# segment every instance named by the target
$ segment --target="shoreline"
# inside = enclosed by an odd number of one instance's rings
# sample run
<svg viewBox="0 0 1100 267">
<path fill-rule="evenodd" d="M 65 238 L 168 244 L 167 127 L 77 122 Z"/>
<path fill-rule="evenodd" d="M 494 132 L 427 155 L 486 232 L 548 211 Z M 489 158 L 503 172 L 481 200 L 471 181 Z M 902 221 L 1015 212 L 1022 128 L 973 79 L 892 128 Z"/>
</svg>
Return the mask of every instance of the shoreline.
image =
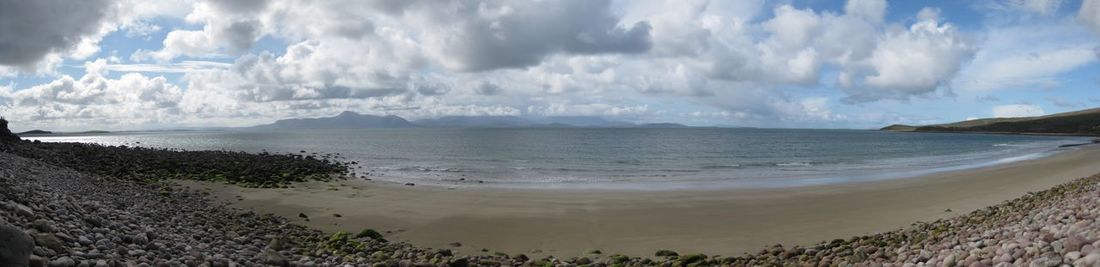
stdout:
<svg viewBox="0 0 1100 267">
<path fill-rule="evenodd" d="M 580 256 L 591 250 L 632 255 L 650 255 L 661 249 L 733 256 L 756 251 L 773 244 L 806 245 L 820 241 L 895 230 L 919 221 L 929 221 L 956 216 L 1100 172 L 1100 167 L 1093 163 L 1100 159 L 1100 147 L 1087 146 L 1047 157 L 973 169 L 939 173 L 910 178 L 788 188 L 629 192 L 621 191 L 544 190 L 461 187 L 410 186 L 358 180 L 300 183 L 290 189 L 254 189 L 207 182 L 175 181 L 183 186 L 207 190 L 216 198 L 231 203 L 232 207 L 279 215 L 299 224 L 322 230 L 356 232 L 370 227 L 384 233 L 387 239 L 406 241 L 418 246 L 452 249 L 470 255 L 484 254 L 483 248 L 491 252 L 528 253 L 538 256 Z M 310 216 L 308 222 L 296 216 L 300 213 Z M 450 246 L 455 242 L 463 243 L 460 247 Z"/>
<path fill-rule="evenodd" d="M 350 179 L 359 180 L 364 179 L 374 185 L 398 187 L 413 185 L 419 187 L 434 187 L 444 189 L 517 190 L 545 191 L 604 192 L 666 192 L 685 191 L 696 192 L 742 190 L 775 189 L 836 185 L 910 179 L 946 173 L 974 170 L 1012 164 L 1023 161 L 1037 160 L 1094 146 L 1100 147 L 1098 142 L 1068 144 L 1052 147 L 1048 150 L 1004 157 L 990 158 L 959 165 L 936 167 L 925 169 L 885 170 L 872 173 L 834 173 L 821 176 L 808 175 L 741 181 L 721 181 L 717 178 L 661 182 L 570 182 L 528 183 L 506 182 L 488 182 L 482 183 L 476 178 L 464 177 L 465 180 L 424 181 L 404 179 L 399 180 L 378 178 L 350 177 Z"/>
<path fill-rule="evenodd" d="M 900 133 L 937 133 L 960 134 L 978 134 L 1001 135 L 1013 135 L 1036 136 L 1050 136 L 1073 137 L 1094 137 L 1092 138 L 1100 137 L 1100 134 L 1076 133 L 1055 133 L 1033 132 L 1014 132 L 992 131 L 947 131 L 935 130 L 931 131 L 927 130 L 899 130 L 877 129 L 872 129 L 872 131 L 876 131 Z"/>
<path fill-rule="evenodd" d="M 982 167 L 1024 158 L 1043 157 L 1062 151 L 1057 149 L 1062 144 L 1088 144 L 1085 138 L 1007 138 L 1004 145 L 1021 148 L 970 148 L 953 155 L 951 149 L 926 155 L 921 153 L 894 153 L 877 157 L 858 157 L 834 159 L 816 156 L 805 158 L 776 157 L 765 160 L 733 160 L 724 164 L 724 159 L 715 164 L 709 160 L 696 164 L 692 159 L 670 164 L 654 158 L 652 163 L 662 168 L 645 166 L 649 161 L 630 162 L 624 163 L 607 161 L 585 167 L 569 168 L 572 161 L 545 164 L 531 159 L 499 159 L 456 156 L 454 165 L 447 163 L 450 158 L 438 160 L 417 156 L 400 157 L 388 154 L 379 157 L 336 148 L 317 148 L 318 151 L 335 151 L 350 155 L 342 161 L 364 162 L 363 165 L 350 166 L 355 175 L 381 182 L 386 181 L 401 185 L 412 183 L 418 186 L 461 187 L 482 187 L 565 190 L 652 191 L 688 189 L 693 190 L 724 190 L 742 188 L 763 188 L 813 185 L 908 178 L 941 172 Z M 46 142 L 85 142 L 120 145 L 169 148 L 163 141 L 172 139 L 153 138 L 136 143 L 76 138 L 70 140 L 52 139 Z M 282 148 L 281 153 L 295 154 L 303 150 L 296 147 Z M 199 146 L 187 148 L 191 150 L 220 149 Z M 241 149 L 250 153 L 260 153 L 268 150 Z M 1003 145 L 990 142 L 994 147 Z M 373 162 L 374 158 L 382 158 L 377 162 Z M 482 163 L 484 159 L 494 163 Z"/>
</svg>

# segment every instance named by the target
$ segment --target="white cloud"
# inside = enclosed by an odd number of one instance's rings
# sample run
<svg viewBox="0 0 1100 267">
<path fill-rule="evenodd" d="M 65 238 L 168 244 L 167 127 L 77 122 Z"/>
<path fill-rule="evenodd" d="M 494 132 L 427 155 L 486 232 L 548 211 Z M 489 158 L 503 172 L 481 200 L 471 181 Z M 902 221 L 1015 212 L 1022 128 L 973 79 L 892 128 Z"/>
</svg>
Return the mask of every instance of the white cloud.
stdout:
<svg viewBox="0 0 1100 267">
<path fill-rule="evenodd" d="M 940 19 L 940 15 L 942 11 L 941 9 L 933 7 L 925 7 L 920 10 L 917 15 L 917 19 L 920 21 L 930 21 L 928 20 L 939 21 Z"/>
<path fill-rule="evenodd" d="M 126 32 L 126 36 L 132 38 L 147 38 L 151 35 L 157 32 L 161 31 L 162 28 L 158 25 L 146 22 L 137 22 L 130 25 L 124 26 L 123 28 Z"/>
<path fill-rule="evenodd" d="M 178 63 L 154 64 L 130 64 L 110 63 L 105 65 L 104 68 L 109 71 L 126 72 L 153 73 L 180 73 L 203 72 L 229 69 L 233 64 L 217 62 L 203 61 L 182 61 Z"/>
<path fill-rule="evenodd" d="M 1083 0 L 1080 8 L 1077 15 L 1077 18 L 1090 27 L 1098 33 L 1100 33 L 1100 0 Z"/>
<path fill-rule="evenodd" d="M 0 89 L 0 102 L 6 111 L 6 115 L 28 127 L 44 125 L 58 125 L 72 123 L 86 126 L 100 124 L 98 127 L 116 124 L 124 120 L 128 124 L 142 124 L 163 121 L 168 122 L 179 115 L 176 107 L 183 93 L 179 87 L 170 83 L 163 77 L 148 77 L 135 73 L 124 74 L 116 80 L 107 78 L 106 60 L 100 59 L 84 63 L 86 74 L 78 79 L 65 75 L 51 82 L 19 90 L 8 87 Z"/>
<path fill-rule="evenodd" d="M 779 5 L 771 12 L 775 15 L 756 24 L 745 24 L 750 17 L 732 17 L 704 6 L 689 12 L 674 11 L 679 17 L 680 24 L 671 26 L 681 33 L 698 32 L 703 34 L 673 35 L 679 40 L 667 41 L 663 39 L 668 22 L 655 18 L 655 51 L 684 51 L 683 47 L 691 47 L 690 53 L 680 55 L 693 57 L 680 58 L 675 68 L 705 72 L 708 78 L 774 86 L 789 85 L 816 86 L 830 64 L 841 69 L 836 79 L 851 102 L 865 102 L 886 99 L 904 99 L 937 91 L 954 77 L 964 63 L 970 60 L 974 50 L 972 42 L 951 24 L 937 22 L 938 17 L 927 9 L 921 11 L 923 20 L 908 26 L 883 24 L 881 20 L 887 9 L 881 1 L 851 1 L 846 6 L 846 14 L 819 13 L 809 9 L 799 9 L 786 5 Z M 712 21 L 731 21 L 735 27 L 713 27 Z M 698 89 L 684 91 L 703 96 Z M 692 25 L 701 31 L 692 31 Z M 761 32 L 765 38 L 756 38 Z M 661 91 L 669 91 L 665 85 Z M 678 48 L 668 48 L 669 44 Z"/>
<path fill-rule="evenodd" d="M 850 85 L 845 89 L 850 95 L 849 100 L 861 102 L 882 99 L 906 99 L 911 96 L 930 94 L 953 78 L 960 69 L 962 64 L 971 58 L 975 50 L 968 40 L 955 30 L 954 26 L 946 23 L 941 24 L 934 20 L 923 20 L 912 25 L 906 30 L 892 29 L 877 45 L 868 59 L 864 62 L 861 69 L 857 67 L 850 68 L 842 77 L 849 81 L 840 83 Z"/>
<path fill-rule="evenodd" d="M 359 44 L 343 40 L 327 40 L 323 41 L 307 41 L 289 46 L 285 55 L 277 56 L 266 53 L 259 55 L 247 55 L 238 59 L 230 69 L 218 72 L 192 73 L 186 77 L 191 83 L 191 89 L 219 91 L 234 95 L 239 101 L 263 102 L 289 100 L 347 98 L 366 98 L 405 93 L 419 86 L 413 82 L 421 76 L 413 74 L 413 67 L 407 65 L 416 63 L 414 51 L 403 51 L 400 46 L 387 49 L 379 43 L 367 49 L 366 53 L 343 53 Z"/>
<path fill-rule="evenodd" d="M 846 14 L 855 15 L 876 23 L 880 23 L 882 21 L 887 9 L 887 2 L 884 0 L 849 0 L 846 4 L 844 9 Z"/>
<path fill-rule="evenodd" d="M 140 50 L 131 56 L 132 60 L 141 61 L 152 59 L 165 62 L 180 56 L 201 57 L 214 57 L 229 54 L 240 54 L 249 49 L 267 30 L 256 15 L 265 10 L 268 5 L 268 0 L 256 1 L 202 1 L 194 3 L 192 12 L 185 17 L 188 23 L 203 25 L 202 30 L 171 30 L 163 41 L 163 48 L 157 51 Z"/>
<path fill-rule="evenodd" d="M 1031 104 L 1013 104 L 1007 105 L 994 106 L 991 113 L 993 117 L 1002 118 L 1023 117 L 1038 116 L 1045 115 L 1045 111 L 1039 106 Z"/>
<path fill-rule="evenodd" d="M 130 54 L 131 63 L 114 55 L 87 72 L 88 81 L 137 88 L 156 88 L 156 73 L 180 73 L 178 96 L 145 101 L 158 105 L 173 101 L 178 114 L 145 121 L 245 124 L 285 117 L 333 115 L 345 110 L 416 117 L 451 115 L 598 115 L 647 120 L 682 117 L 734 120 L 754 125 L 850 122 L 907 118 L 901 114 L 853 115 L 849 103 L 893 102 L 981 87 L 973 84 L 1040 84 L 1095 60 L 1080 58 L 1081 52 L 1096 47 L 1092 42 L 1018 41 L 1023 47 L 996 46 L 996 35 L 963 32 L 932 7 L 900 15 L 884 0 L 849 0 L 840 11 L 823 11 L 764 1 L 647 0 L 622 2 L 607 0 L 585 1 L 313 1 L 176 1 L 162 7 L 158 2 L 131 0 L 113 3 L 119 18 L 110 18 L 65 52 L 49 52 L 35 63 L 34 69 L 56 69 L 68 60 L 94 54 L 103 34 L 120 30 L 134 38 L 147 38 L 167 32 L 160 46 Z M 43 96 L 23 98 L 64 106 L 54 115 L 75 120 L 74 112 L 90 107 L 105 118 L 127 118 L 131 113 L 108 111 L 107 103 L 118 94 L 79 79 L 58 77 L 50 84 L 7 89 L 9 96 L 22 92 L 43 92 Z M 287 44 L 284 52 L 259 52 L 258 39 Z M 183 19 L 188 25 L 174 29 L 151 18 L 164 16 Z M 1059 2 L 1018 2 L 1040 14 Z M 16 67 L 0 65 L 0 76 L 11 76 Z M 117 80 L 94 74 L 106 72 L 127 73 Z M 1059 40 L 1062 35 L 1036 35 Z M 1001 27 L 980 30 L 997 32 Z"/>
<path fill-rule="evenodd" d="M 1056 75 L 1096 61 L 1093 50 L 1089 48 L 1067 48 L 1062 50 L 1048 51 L 1017 55 L 999 59 L 988 62 L 983 61 L 979 64 L 989 64 L 976 66 L 977 70 L 972 80 L 961 81 L 964 89 L 977 90 L 983 90 L 1009 88 L 1029 86 L 1037 86 L 1047 88 L 1055 87 L 1061 84 Z"/>
<path fill-rule="evenodd" d="M 437 58 L 442 66 L 458 71 L 482 71 L 503 68 L 527 67 L 538 64 L 545 56 L 560 53 L 583 54 L 616 53 L 642 53 L 650 48 L 649 23 L 640 22 L 624 27 L 618 26 L 618 18 L 611 13 L 609 0 L 532 2 L 526 1 L 485 2 L 417 2 L 395 7 L 391 15 L 382 14 L 372 7 L 373 3 L 354 2 L 348 3 L 316 3 L 282 2 L 270 3 L 266 0 L 257 0 L 245 5 L 222 1 L 207 1 L 196 3 L 194 11 L 186 17 L 188 22 L 203 25 L 202 30 L 175 30 L 169 33 L 161 50 L 136 53 L 134 59 L 154 59 L 165 61 L 181 56 L 208 57 L 238 54 L 249 49 L 262 35 L 277 34 L 298 42 L 320 37 L 357 39 L 381 31 L 392 31 L 399 34 L 415 35 L 422 52 Z M 377 25 L 375 20 L 387 21 L 397 19 L 394 25 Z"/>
<path fill-rule="evenodd" d="M 834 121 L 847 119 L 847 117 L 843 115 L 834 113 L 829 107 L 829 99 L 824 97 L 812 97 L 793 102 L 795 105 L 790 105 L 791 109 L 787 110 L 789 118 L 793 118 L 811 121 Z"/>
<path fill-rule="evenodd" d="M 1062 74 L 1096 62 L 1095 47 L 1100 44 L 1084 30 L 1070 22 L 1059 22 L 1050 24 L 1040 24 L 999 28 L 986 32 L 980 47 L 972 63 L 966 67 L 952 84 L 956 89 L 974 91 L 985 91 L 1003 89 L 1028 88 L 1055 88 L 1062 85 Z"/>
</svg>

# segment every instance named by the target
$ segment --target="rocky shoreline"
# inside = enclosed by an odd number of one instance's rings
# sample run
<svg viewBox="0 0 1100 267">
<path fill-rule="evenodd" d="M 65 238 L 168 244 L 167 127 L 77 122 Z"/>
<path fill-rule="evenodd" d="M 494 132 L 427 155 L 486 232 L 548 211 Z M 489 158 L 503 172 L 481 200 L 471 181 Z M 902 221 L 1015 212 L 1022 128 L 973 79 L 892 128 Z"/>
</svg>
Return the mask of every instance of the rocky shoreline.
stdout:
<svg viewBox="0 0 1100 267">
<path fill-rule="evenodd" d="M 479 255 L 456 255 L 451 250 L 417 247 L 401 242 L 389 242 L 376 232 L 364 230 L 361 234 L 325 233 L 289 223 L 287 219 L 232 209 L 201 192 L 174 189 L 162 180 L 134 180 L 84 172 L 0 151 L 0 241 L 0 266 L 304 266 L 706 266 L 1065 266 L 1100 266 L 1100 225 L 1095 221 L 1100 212 L 1100 176 L 1091 176 L 951 219 L 916 224 L 897 231 L 830 241 L 808 246 L 773 246 L 752 254 L 732 257 L 713 255 L 689 254 L 657 249 L 654 255 L 623 256 L 593 251 L 584 257 L 556 258 L 551 256 L 533 258 L 520 254 L 487 253 Z"/>
<path fill-rule="evenodd" d="M 718 265 L 741 266 L 844 266 L 850 264 L 873 266 L 903 266 L 917 264 L 948 266 L 987 266 L 1010 265 L 1057 266 L 1064 264 L 1094 266 L 1100 263 L 1100 233 L 1095 220 L 1100 210 L 1100 176 L 1092 176 L 949 220 L 915 224 L 909 228 L 881 234 L 835 240 L 805 247 L 771 247 L 751 255 L 728 257 L 684 254 L 663 250 L 647 258 L 593 253 L 589 257 L 531 259 L 524 255 L 455 255 L 446 249 L 418 248 L 402 242 L 387 242 L 378 235 L 327 234 L 291 224 L 282 218 L 233 210 L 199 192 L 172 189 L 161 184 L 148 184 L 87 174 L 0 152 L 0 227 L 0 239 L 9 241 L 0 246 L 0 266 L 173 266 L 287 265 L 302 266 L 452 266 L 476 265 L 499 266 L 593 265 L 598 266 L 695 266 Z"/>
<path fill-rule="evenodd" d="M 372 265 L 376 263 L 395 266 L 414 259 L 436 259 L 437 263 L 451 264 L 463 261 L 477 261 L 481 259 L 456 257 L 446 250 L 415 248 L 407 244 L 363 237 L 357 238 L 344 235 L 330 235 L 288 223 L 284 218 L 234 210 L 212 200 L 203 193 L 193 191 L 173 190 L 165 184 L 147 183 L 90 175 L 5 153 L 0 153 L 0 241 L 0 266 L 232 266 L 236 265 L 317 266 Z M 344 253 L 352 249 L 357 252 Z"/>
</svg>

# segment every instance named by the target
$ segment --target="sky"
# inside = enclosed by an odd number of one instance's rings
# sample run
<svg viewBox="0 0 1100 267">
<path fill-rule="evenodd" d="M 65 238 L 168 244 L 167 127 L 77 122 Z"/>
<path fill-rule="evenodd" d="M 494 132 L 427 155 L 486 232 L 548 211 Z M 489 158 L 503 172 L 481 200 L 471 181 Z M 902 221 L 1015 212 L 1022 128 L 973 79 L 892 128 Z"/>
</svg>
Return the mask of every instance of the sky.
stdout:
<svg viewBox="0 0 1100 267">
<path fill-rule="evenodd" d="M 797 128 L 876 128 L 891 124 L 930 124 L 986 117 L 1034 116 L 1100 106 L 1100 0 L 902 1 L 867 0 L 823 1 L 575 0 L 571 1 L 299 0 L 175 1 L 107 0 L 0 0 L 0 114 L 12 122 L 13 130 L 125 130 L 254 125 L 285 118 L 332 116 L 344 111 L 418 119 L 446 116 L 594 116 L 637 123 L 666 122 L 701 125 Z"/>
</svg>

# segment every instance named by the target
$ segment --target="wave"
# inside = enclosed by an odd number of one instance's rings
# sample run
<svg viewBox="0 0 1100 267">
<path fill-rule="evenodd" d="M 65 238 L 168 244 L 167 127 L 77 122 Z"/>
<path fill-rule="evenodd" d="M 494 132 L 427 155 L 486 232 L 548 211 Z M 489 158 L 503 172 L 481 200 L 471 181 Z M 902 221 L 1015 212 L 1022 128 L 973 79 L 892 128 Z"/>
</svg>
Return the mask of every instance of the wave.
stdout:
<svg viewBox="0 0 1100 267">
<path fill-rule="evenodd" d="M 419 172 L 450 172 L 454 173 L 465 172 L 467 171 L 457 168 L 426 167 L 418 166 L 408 166 L 404 167 L 393 168 L 390 170 L 397 171 L 403 171 L 408 172 L 412 171 Z"/>
<path fill-rule="evenodd" d="M 738 164 L 720 164 L 716 165 L 704 165 L 700 167 L 703 169 L 738 169 L 742 168 L 742 165 Z"/>
<path fill-rule="evenodd" d="M 643 162 L 640 160 L 616 160 L 613 162 L 617 164 L 630 165 L 643 165 Z"/>
<path fill-rule="evenodd" d="M 807 167 L 812 166 L 812 164 L 808 162 L 784 162 L 780 163 L 775 163 L 774 165 L 778 167 Z"/>
</svg>

